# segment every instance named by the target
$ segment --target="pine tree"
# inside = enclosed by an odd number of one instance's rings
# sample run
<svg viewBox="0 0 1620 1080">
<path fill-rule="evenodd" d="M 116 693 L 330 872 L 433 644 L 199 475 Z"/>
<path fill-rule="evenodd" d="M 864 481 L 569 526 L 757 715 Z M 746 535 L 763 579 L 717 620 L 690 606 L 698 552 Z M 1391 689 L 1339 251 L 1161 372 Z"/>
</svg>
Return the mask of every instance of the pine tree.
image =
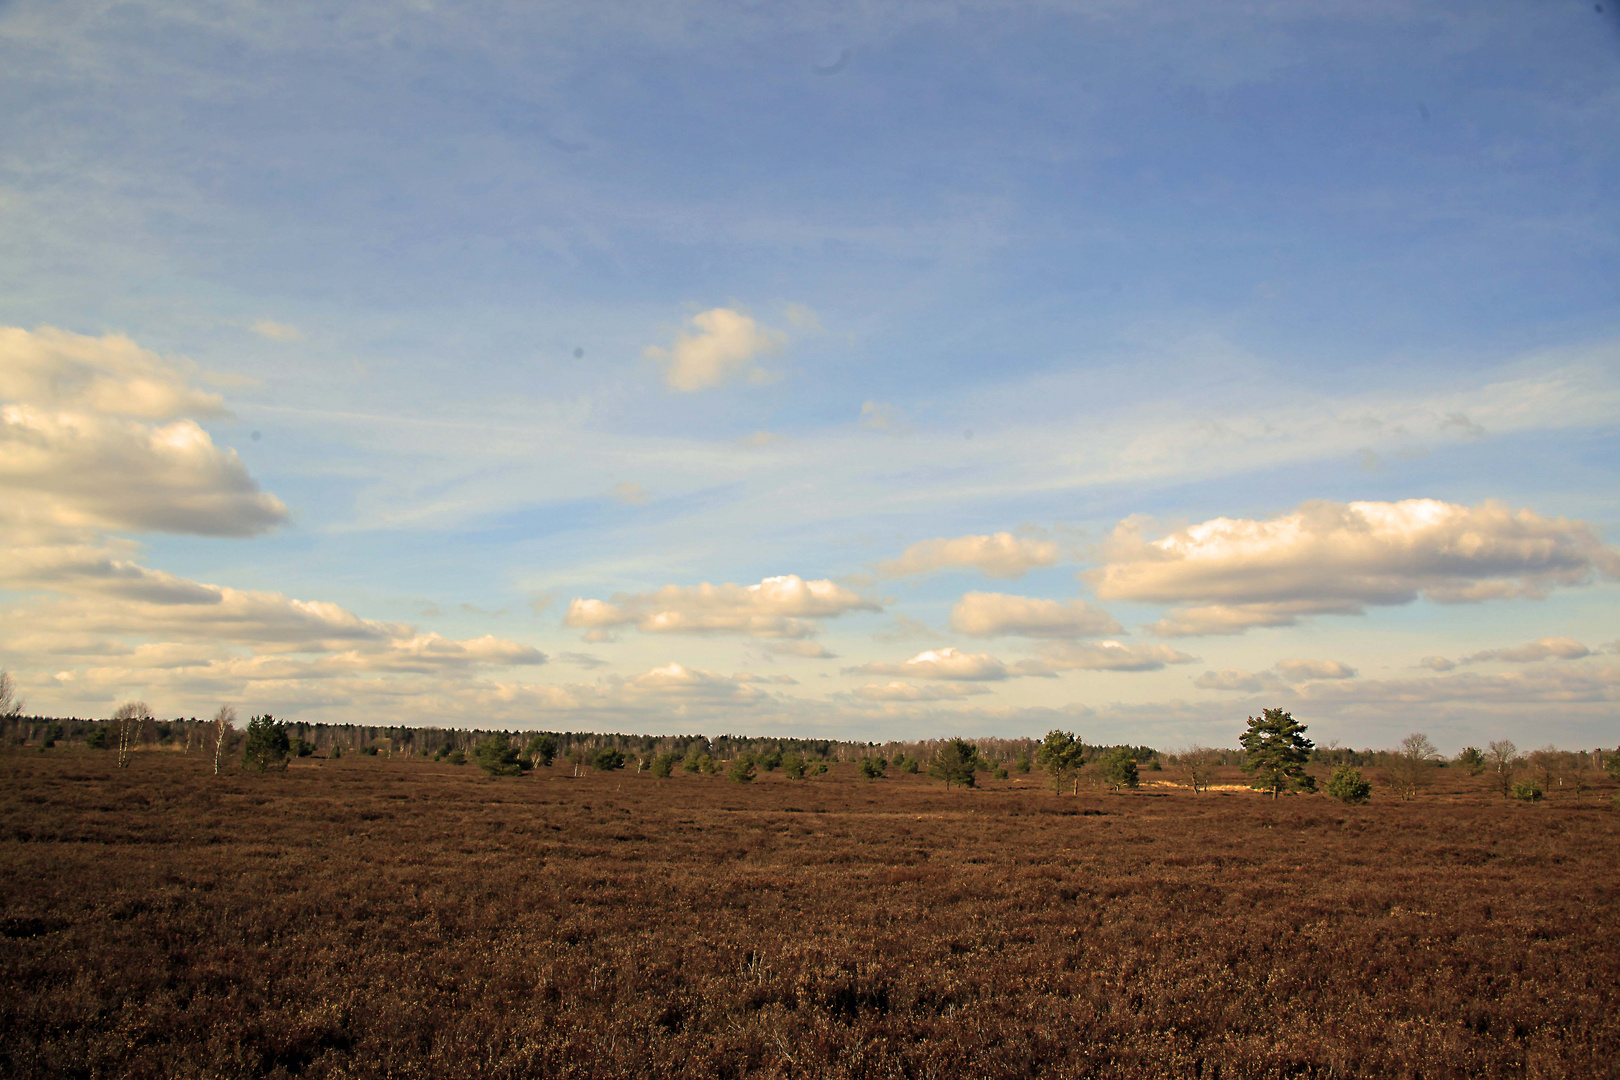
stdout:
<svg viewBox="0 0 1620 1080">
<path fill-rule="evenodd" d="M 1288 711 L 1280 709 L 1265 709 L 1260 717 L 1249 717 L 1247 729 L 1239 739 L 1245 752 L 1244 771 L 1256 775 L 1252 786 L 1257 790 L 1270 791 L 1275 799 L 1284 791 L 1315 791 L 1315 780 L 1303 770 L 1314 744 L 1303 736 L 1307 726 L 1296 722 Z"/>
</svg>

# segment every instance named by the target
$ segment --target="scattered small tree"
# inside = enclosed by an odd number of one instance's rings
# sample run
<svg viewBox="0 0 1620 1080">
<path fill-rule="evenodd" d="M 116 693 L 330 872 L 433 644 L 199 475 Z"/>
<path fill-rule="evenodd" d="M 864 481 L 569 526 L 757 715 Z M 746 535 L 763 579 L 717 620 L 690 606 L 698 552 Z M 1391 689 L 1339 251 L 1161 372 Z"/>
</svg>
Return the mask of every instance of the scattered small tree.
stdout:
<svg viewBox="0 0 1620 1080">
<path fill-rule="evenodd" d="M 1539 777 L 1541 787 L 1545 795 L 1550 796 L 1563 769 L 1563 753 L 1550 744 L 1528 754 L 1528 763 Z"/>
<path fill-rule="evenodd" d="M 490 777 L 521 775 L 520 753 L 507 735 L 491 734 L 478 741 L 474 749 L 474 757 L 479 767 Z"/>
<path fill-rule="evenodd" d="M 1488 767 L 1495 777 L 1505 799 L 1510 796 L 1513 784 L 1513 776 L 1521 760 L 1516 745 L 1510 740 L 1490 741 L 1485 755 Z"/>
<path fill-rule="evenodd" d="M 262 773 L 274 769 L 285 771 L 290 757 L 290 741 L 284 725 L 268 714 L 251 717 L 247 727 L 247 736 L 243 754 L 243 766 Z"/>
<path fill-rule="evenodd" d="M 793 780 L 799 780 L 805 777 L 806 764 L 803 755 L 797 752 L 788 752 L 782 756 L 781 770 L 786 778 Z"/>
<path fill-rule="evenodd" d="M 1074 776 L 1075 792 L 1078 792 L 1078 779 L 1075 774 L 1085 761 L 1086 748 L 1082 740 L 1070 732 L 1054 729 L 1049 731 L 1042 744 L 1036 751 L 1036 762 L 1048 773 L 1056 793 L 1061 794 L 1066 779 Z"/>
<path fill-rule="evenodd" d="M 1430 740 L 1423 734 L 1414 733 L 1404 739 L 1397 750 L 1393 752 L 1393 760 L 1387 772 L 1390 780 L 1400 798 L 1409 801 L 1415 798 L 1421 789 L 1427 786 L 1432 774 L 1433 762 L 1439 757 L 1439 753 Z"/>
<path fill-rule="evenodd" d="M 1470 746 L 1464 748 L 1456 759 L 1459 766 L 1465 770 L 1470 777 L 1477 777 L 1486 769 L 1486 759 L 1484 753 L 1478 748 Z"/>
<path fill-rule="evenodd" d="M 1371 791 L 1371 784 L 1364 779 L 1360 770 L 1347 764 L 1339 766 L 1332 771 L 1327 787 L 1327 794 L 1347 804 L 1360 804 L 1368 801 Z"/>
<path fill-rule="evenodd" d="M 883 778 L 890 762 L 880 756 L 868 756 L 861 759 L 858 764 L 858 768 L 862 776 L 871 779 Z"/>
<path fill-rule="evenodd" d="M 1307 726 L 1295 722 L 1290 712 L 1280 709 L 1265 709 L 1260 717 L 1249 717 L 1247 729 L 1239 739 L 1246 755 L 1243 770 L 1256 776 L 1252 786 L 1257 790 L 1269 791 L 1275 800 L 1284 791 L 1314 791 L 1316 781 L 1303 769 L 1314 744 L 1303 736 Z"/>
<path fill-rule="evenodd" d="M 1099 762 L 1103 779 L 1115 792 L 1125 788 L 1136 789 L 1139 785 L 1138 765 L 1131 747 L 1115 747 L 1103 754 Z"/>
<path fill-rule="evenodd" d="M 626 759 L 624 754 L 616 748 L 611 746 L 605 746 L 600 749 L 592 756 L 590 761 L 591 767 L 597 771 L 609 772 L 623 768 Z"/>
<path fill-rule="evenodd" d="M 236 715 L 233 708 L 227 705 L 219 708 L 213 718 L 212 723 L 215 735 L 214 776 L 219 775 L 223 758 L 223 747 L 235 723 Z"/>
<path fill-rule="evenodd" d="M 525 747 L 525 752 L 532 762 L 544 767 L 550 767 L 555 759 L 557 751 L 557 743 L 555 737 L 548 733 L 540 733 L 531 737 Z"/>
<path fill-rule="evenodd" d="M 979 763 L 977 748 L 971 743 L 956 736 L 942 744 L 936 752 L 928 770 L 930 776 L 944 780 L 947 788 L 954 782 L 970 787 L 976 786 L 974 772 Z"/>
<path fill-rule="evenodd" d="M 651 762 L 650 771 L 653 777 L 660 779 L 668 779 L 672 774 L 674 765 L 677 759 L 673 754 L 663 753 L 655 756 Z"/>
<path fill-rule="evenodd" d="M 112 716 L 118 735 L 118 767 L 125 768 L 129 766 L 134 748 L 141 739 L 146 724 L 154 717 L 144 702 L 135 701 L 123 703 Z"/>
<path fill-rule="evenodd" d="M 1613 781 L 1620 784 L 1620 750 L 1603 754 L 1604 764 L 1604 770 Z"/>
<path fill-rule="evenodd" d="M 739 755 L 730 765 L 727 772 L 728 777 L 732 782 L 745 783 L 752 782 L 755 778 L 755 769 L 752 759 L 747 755 Z"/>
<path fill-rule="evenodd" d="M 86 744 L 87 748 L 98 750 L 105 750 L 108 746 L 108 734 L 105 727 L 99 724 L 86 735 Z"/>
</svg>

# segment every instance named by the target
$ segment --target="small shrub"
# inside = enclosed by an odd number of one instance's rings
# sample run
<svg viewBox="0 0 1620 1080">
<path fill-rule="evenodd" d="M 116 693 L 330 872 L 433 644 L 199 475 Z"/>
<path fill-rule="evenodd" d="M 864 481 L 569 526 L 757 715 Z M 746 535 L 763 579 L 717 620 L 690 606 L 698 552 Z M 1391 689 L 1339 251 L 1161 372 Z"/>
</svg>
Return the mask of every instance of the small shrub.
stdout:
<svg viewBox="0 0 1620 1080">
<path fill-rule="evenodd" d="M 998 764 L 993 771 L 992 775 L 995 779 L 1004 780 L 1009 778 L 1009 773 L 1007 769 L 1004 765 Z"/>
<path fill-rule="evenodd" d="M 590 759 L 590 764 L 594 770 L 607 772 L 623 768 L 625 763 L 625 755 L 616 748 L 612 747 L 602 747 Z"/>
<path fill-rule="evenodd" d="M 342 747 L 333 745 L 329 753 L 329 759 L 334 760 L 342 759 Z"/>
<path fill-rule="evenodd" d="M 1538 802 L 1544 797 L 1544 793 L 1539 783 L 1533 779 L 1529 779 L 1516 782 L 1512 785 L 1511 794 L 1514 799 L 1526 802 Z"/>
<path fill-rule="evenodd" d="M 377 747 L 373 745 L 367 745 L 359 748 L 359 753 L 364 756 L 377 756 L 379 752 Z"/>
<path fill-rule="evenodd" d="M 465 765 L 468 760 L 467 754 L 461 748 L 457 748 L 450 751 L 446 756 L 446 760 L 453 765 L 460 766 Z"/>
<path fill-rule="evenodd" d="M 763 770 L 769 772 L 774 771 L 782 766 L 783 755 L 778 751 L 772 751 L 759 757 L 757 764 Z"/>
<path fill-rule="evenodd" d="M 806 766 L 803 756 L 795 751 L 782 755 L 781 768 L 785 776 L 790 779 L 797 780 L 804 778 Z"/>
<path fill-rule="evenodd" d="M 106 728 L 98 725 L 90 731 L 86 738 L 86 746 L 91 749 L 104 750 L 108 748 L 108 734 Z"/>
<path fill-rule="evenodd" d="M 660 779 L 669 778 L 672 774 L 676 759 L 674 755 L 665 753 L 656 756 L 652 759 L 650 770 L 653 777 Z"/>
<path fill-rule="evenodd" d="M 1020 756 L 1014 763 L 1014 770 L 1022 774 L 1026 774 L 1030 773 L 1032 768 L 1030 759 L 1026 756 Z"/>
<path fill-rule="evenodd" d="M 734 782 L 743 783 L 753 782 L 755 775 L 755 769 L 752 761 L 746 755 L 739 757 L 732 762 L 727 773 L 729 779 Z"/>
<path fill-rule="evenodd" d="M 861 775 L 869 779 L 883 778 L 889 762 L 879 755 L 878 757 L 865 757 L 860 760 L 858 767 Z"/>
<path fill-rule="evenodd" d="M 1367 802 L 1370 796 L 1371 786 L 1363 777 L 1360 770 L 1348 765 L 1340 765 L 1332 771 L 1327 787 L 1327 794 L 1347 804 L 1359 804 Z"/>
</svg>

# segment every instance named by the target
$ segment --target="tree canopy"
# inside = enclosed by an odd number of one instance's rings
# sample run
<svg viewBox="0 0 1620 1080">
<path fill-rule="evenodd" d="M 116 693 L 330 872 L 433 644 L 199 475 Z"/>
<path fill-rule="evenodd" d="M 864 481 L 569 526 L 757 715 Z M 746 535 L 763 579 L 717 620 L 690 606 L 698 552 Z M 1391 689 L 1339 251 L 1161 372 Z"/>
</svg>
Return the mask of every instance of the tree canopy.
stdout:
<svg viewBox="0 0 1620 1080">
<path fill-rule="evenodd" d="M 1256 775 L 1252 785 L 1256 790 L 1269 791 L 1275 800 L 1283 791 L 1310 791 L 1315 789 L 1315 780 L 1303 769 L 1315 744 L 1303 736 L 1307 726 L 1296 722 L 1289 711 L 1281 709 L 1265 709 L 1260 717 L 1249 717 L 1247 729 L 1239 739 L 1245 753 L 1244 771 Z"/>
<path fill-rule="evenodd" d="M 956 736 L 940 745 L 928 770 L 930 776 L 944 780 L 947 788 L 954 782 L 967 787 L 975 787 L 975 770 L 979 764 L 977 748 L 970 742 Z"/>
</svg>

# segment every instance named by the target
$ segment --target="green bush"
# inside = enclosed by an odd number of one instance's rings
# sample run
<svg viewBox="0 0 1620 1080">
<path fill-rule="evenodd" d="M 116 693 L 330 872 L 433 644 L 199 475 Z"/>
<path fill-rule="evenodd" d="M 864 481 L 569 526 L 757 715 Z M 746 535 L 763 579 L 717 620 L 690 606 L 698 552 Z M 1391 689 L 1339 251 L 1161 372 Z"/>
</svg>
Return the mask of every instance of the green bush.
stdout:
<svg viewBox="0 0 1620 1080">
<path fill-rule="evenodd" d="M 762 769 L 767 772 L 774 771 L 782 766 L 783 756 L 779 751 L 774 750 L 759 757 L 757 764 Z"/>
<path fill-rule="evenodd" d="M 290 756 L 290 741 L 283 724 L 274 720 L 270 714 L 250 718 L 243 758 L 244 768 L 264 772 L 272 769 L 285 770 Z"/>
<path fill-rule="evenodd" d="M 592 768 L 598 771 L 613 771 L 623 768 L 626 759 L 624 754 L 614 747 L 603 747 L 590 757 L 590 763 Z"/>
<path fill-rule="evenodd" d="M 784 774 L 789 779 L 798 780 L 804 778 L 806 765 L 803 755 L 796 752 L 790 752 L 782 756 L 781 767 Z"/>
<path fill-rule="evenodd" d="M 1524 802 L 1539 802 L 1543 797 L 1544 793 L 1539 783 L 1532 779 L 1515 782 L 1512 786 L 1511 793 L 1513 798 Z"/>
<path fill-rule="evenodd" d="M 1115 791 L 1125 788 L 1136 789 L 1140 784 L 1135 751 L 1129 747 L 1113 747 L 1102 756 L 1100 763 L 1104 779 Z"/>
<path fill-rule="evenodd" d="M 465 765 L 468 760 L 467 754 L 461 749 L 457 748 L 450 751 L 446 756 L 446 760 L 453 765 L 460 766 Z"/>
<path fill-rule="evenodd" d="M 86 746 L 91 749 L 104 750 L 108 748 L 108 733 L 104 726 L 98 725 L 89 732 L 86 738 Z"/>
<path fill-rule="evenodd" d="M 664 779 L 670 777 L 677 759 L 675 755 L 666 753 L 656 755 L 652 760 L 650 768 L 651 773 L 655 778 Z"/>
<path fill-rule="evenodd" d="M 998 764 L 993 771 L 992 775 L 995 779 L 1004 780 L 1009 778 L 1009 773 L 1004 765 Z"/>
<path fill-rule="evenodd" d="M 1327 787 L 1327 794 L 1347 804 L 1359 804 L 1367 802 L 1370 796 L 1371 786 L 1363 777 L 1360 770 L 1347 764 L 1339 766 L 1332 771 Z"/>
<path fill-rule="evenodd" d="M 755 777 L 755 769 L 753 763 L 747 755 L 739 757 L 732 762 L 727 773 L 729 779 L 734 782 L 743 783 L 752 782 Z"/>
<path fill-rule="evenodd" d="M 1014 764 L 1014 770 L 1022 774 L 1026 774 L 1030 773 L 1032 768 L 1030 759 L 1026 756 L 1022 756 L 1017 759 Z"/>
<path fill-rule="evenodd" d="M 889 762 L 879 755 L 878 757 L 865 757 L 860 760 L 858 767 L 861 775 L 869 779 L 883 778 Z"/>
<path fill-rule="evenodd" d="M 482 739 L 475 747 L 474 756 L 480 768 L 490 777 L 521 775 L 522 769 L 519 759 L 519 751 L 507 736 L 492 734 Z"/>
</svg>

